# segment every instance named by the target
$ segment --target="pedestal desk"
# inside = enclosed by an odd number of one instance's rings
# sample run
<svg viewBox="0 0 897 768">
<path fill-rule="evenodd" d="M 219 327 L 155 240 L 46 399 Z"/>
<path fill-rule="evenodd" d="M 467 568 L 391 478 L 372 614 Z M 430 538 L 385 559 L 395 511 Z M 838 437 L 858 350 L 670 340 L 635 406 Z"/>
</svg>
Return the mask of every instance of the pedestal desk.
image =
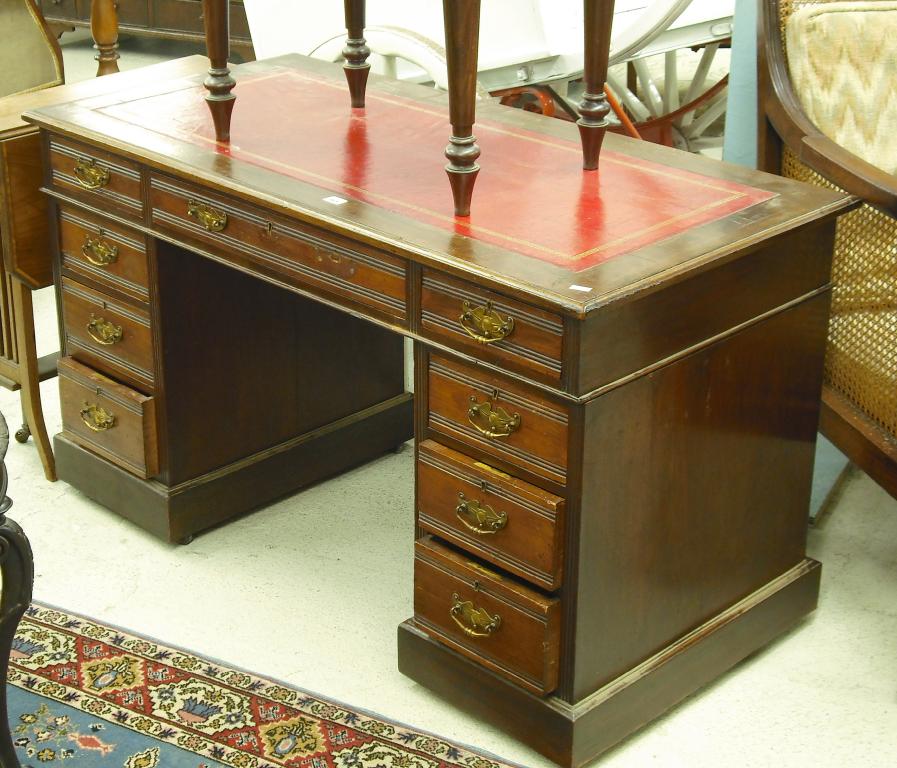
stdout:
<svg viewBox="0 0 897 768">
<path fill-rule="evenodd" d="M 445 96 L 419 87 L 372 79 L 365 110 L 349 110 L 341 68 L 298 56 L 236 67 L 238 98 L 229 145 L 216 145 L 200 77 L 172 80 L 28 114 L 42 129 L 46 177 L 58 239 L 57 272 L 65 356 L 59 366 L 64 428 L 55 443 L 60 478 L 157 535 L 176 541 L 390 449 L 415 433 L 417 470 L 414 616 L 398 628 L 400 670 L 566 766 L 582 764 L 757 649 L 815 607 L 820 565 L 805 557 L 805 537 L 825 338 L 834 218 L 852 203 L 843 195 L 609 135 L 598 172 L 582 172 L 578 135 L 570 124 L 486 103 L 478 110 L 477 137 L 485 159 L 472 216 L 456 218 L 441 166 L 432 162 L 444 143 Z M 415 340 L 415 398 L 403 389 L 403 336 Z"/>
</svg>

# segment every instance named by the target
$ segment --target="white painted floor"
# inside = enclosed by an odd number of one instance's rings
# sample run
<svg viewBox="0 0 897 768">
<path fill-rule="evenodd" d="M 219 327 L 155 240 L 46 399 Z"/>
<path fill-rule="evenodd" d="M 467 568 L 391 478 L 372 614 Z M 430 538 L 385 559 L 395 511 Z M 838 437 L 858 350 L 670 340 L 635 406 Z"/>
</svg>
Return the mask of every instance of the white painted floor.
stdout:
<svg viewBox="0 0 897 768">
<path fill-rule="evenodd" d="M 187 547 L 163 544 L 88 500 L 66 484 L 45 482 L 33 444 L 11 444 L 7 457 L 14 517 L 31 537 L 36 561 L 35 598 L 155 637 L 486 750 L 533 768 L 551 765 L 516 742 L 468 718 L 397 673 L 394 628 L 412 613 L 412 451 L 391 455 L 201 536 Z M 845 484 L 842 495 L 810 533 L 809 554 L 824 563 L 819 610 L 794 630 L 599 760 L 601 766 L 839 766 L 897 766 L 897 503 L 859 472 Z M 51 291 L 36 295 L 41 353 L 55 348 L 55 309 Z M 50 433 L 61 428 L 55 379 L 41 387 Z M 19 422 L 18 394 L 0 390 L 0 407 L 14 432 Z M 80 71 L 91 71 L 85 45 L 65 45 L 81 59 Z M 79 70 L 67 61 L 70 77 Z"/>
</svg>

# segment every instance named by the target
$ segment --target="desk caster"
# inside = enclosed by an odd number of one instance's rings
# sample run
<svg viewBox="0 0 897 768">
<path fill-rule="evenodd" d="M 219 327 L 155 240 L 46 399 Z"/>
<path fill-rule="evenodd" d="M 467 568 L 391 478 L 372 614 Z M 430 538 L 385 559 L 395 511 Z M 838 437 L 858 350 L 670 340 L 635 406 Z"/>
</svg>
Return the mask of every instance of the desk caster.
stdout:
<svg viewBox="0 0 897 768">
<path fill-rule="evenodd" d="M 191 543 L 194 539 L 194 534 L 189 534 L 176 541 L 180 545 L 187 545 Z"/>
<path fill-rule="evenodd" d="M 22 444 L 26 443 L 31 435 L 31 430 L 27 424 L 23 424 L 20 429 L 15 432 L 15 438 L 18 443 Z"/>
</svg>

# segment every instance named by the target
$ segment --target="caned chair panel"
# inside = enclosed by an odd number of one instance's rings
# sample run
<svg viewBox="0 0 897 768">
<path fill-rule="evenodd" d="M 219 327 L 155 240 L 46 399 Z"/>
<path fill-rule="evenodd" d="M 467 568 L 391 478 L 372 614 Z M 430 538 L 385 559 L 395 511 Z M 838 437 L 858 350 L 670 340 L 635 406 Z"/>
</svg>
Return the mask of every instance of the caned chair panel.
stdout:
<svg viewBox="0 0 897 768">
<path fill-rule="evenodd" d="M 64 79 L 62 61 L 58 45 L 32 0 L 3 0 L 0 4 L 0 29 L 4 35 L 0 48 L 0 97 L 49 87 L 62 84 Z"/>
</svg>

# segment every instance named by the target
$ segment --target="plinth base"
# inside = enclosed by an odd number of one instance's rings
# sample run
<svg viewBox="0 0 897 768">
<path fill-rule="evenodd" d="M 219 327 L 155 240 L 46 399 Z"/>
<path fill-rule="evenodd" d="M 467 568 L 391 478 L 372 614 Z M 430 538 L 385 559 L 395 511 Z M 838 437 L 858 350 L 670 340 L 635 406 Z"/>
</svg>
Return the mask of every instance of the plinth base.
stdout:
<svg viewBox="0 0 897 768">
<path fill-rule="evenodd" d="M 155 480 L 143 480 L 77 445 L 61 434 L 55 436 L 54 441 L 59 477 L 98 502 L 157 536 L 172 542 L 187 542 L 197 532 L 287 495 L 301 488 L 335 475 L 394 449 L 413 435 L 412 411 L 413 395 L 406 393 L 187 482 L 171 487 Z"/>
<path fill-rule="evenodd" d="M 555 697 L 540 698 L 526 692 L 430 639 L 409 619 L 398 628 L 398 661 L 400 671 L 433 691 L 471 715 L 495 725 L 557 763 L 572 768 L 583 765 L 616 744 L 775 638 L 816 607 L 821 569 L 819 562 L 808 559 L 581 701 L 572 704 Z M 600 652 L 600 644 L 596 641 L 595 652 Z"/>
</svg>

